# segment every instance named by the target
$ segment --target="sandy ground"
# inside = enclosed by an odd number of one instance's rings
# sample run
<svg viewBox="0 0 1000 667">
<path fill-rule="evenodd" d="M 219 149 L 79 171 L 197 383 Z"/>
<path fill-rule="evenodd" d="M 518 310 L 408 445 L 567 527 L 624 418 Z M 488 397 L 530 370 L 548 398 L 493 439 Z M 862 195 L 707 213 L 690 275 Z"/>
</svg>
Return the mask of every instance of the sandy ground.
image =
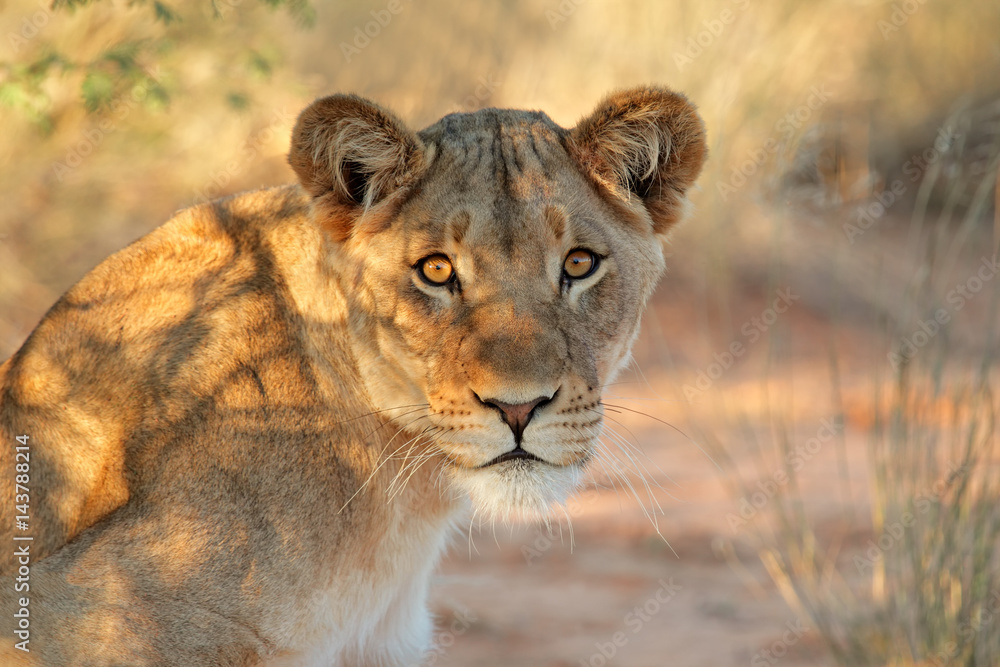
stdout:
<svg viewBox="0 0 1000 667">
<path fill-rule="evenodd" d="M 753 525 L 732 527 L 729 520 L 738 512 L 738 497 L 705 451 L 693 440 L 642 415 L 617 413 L 616 428 L 642 449 L 653 496 L 662 508 L 657 531 L 647 513 L 652 504 L 637 476 L 631 475 L 642 503 L 622 487 L 589 488 L 567 506 L 574 530 L 572 551 L 565 518 L 559 526 L 480 527 L 464 533 L 440 569 L 433 590 L 433 608 L 438 617 L 438 643 L 447 647 L 429 664 L 461 666 L 530 665 L 553 667 L 619 665 L 633 667 L 764 665 L 800 666 L 832 664 L 817 634 L 784 602 L 746 539 Z M 821 522 L 837 522 L 844 512 L 836 499 L 848 487 L 864 488 L 864 441 L 849 423 L 846 448 L 851 452 L 850 483 L 838 471 L 834 447 L 826 447 L 807 463 L 801 482 L 804 500 Z M 756 460 L 746 438 L 734 433 L 727 446 L 737 467 L 746 472 Z M 669 401 L 651 401 L 638 406 L 650 414 L 668 420 L 676 411 Z M 801 414 L 803 437 L 816 428 L 809 415 Z M 749 397 L 755 390 L 736 384 L 726 391 Z M 745 571 L 725 557 L 727 545 L 733 549 Z M 744 477 L 766 480 L 770 473 L 759 470 Z M 637 393 L 657 393 L 656 379 Z M 864 506 L 863 497 L 851 501 Z"/>
<path fill-rule="evenodd" d="M 818 435 L 833 416 L 830 378 L 821 342 L 826 340 L 822 327 L 805 308 L 786 319 L 794 330 L 785 365 L 767 366 L 768 342 L 760 342 L 729 368 L 706 394 L 687 401 L 678 389 L 710 361 L 718 343 L 699 340 L 685 331 L 703 306 L 669 287 L 647 315 L 635 351 L 636 363 L 606 395 L 606 403 L 623 407 L 608 412 L 606 426 L 639 449 L 631 455 L 644 466 L 653 497 L 662 509 L 654 524 L 649 515 L 653 503 L 638 475 L 629 474 L 639 496 L 605 479 L 606 462 L 595 467 L 595 486 L 567 505 L 573 528 L 572 551 L 565 518 L 549 532 L 544 526 L 484 527 L 465 531 L 450 551 L 433 585 L 432 607 L 438 618 L 438 642 L 443 648 L 429 663 L 448 666 L 641 667 L 800 666 L 834 664 L 817 632 L 784 601 L 753 547 L 753 532 L 769 520 L 772 495 L 746 525 L 731 525 L 744 496 L 765 487 L 782 468 L 773 450 L 775 417 L 788 427 L 793 447 Z M 874 348 L 866 331 L 839 326 L 835 336 L 841 361 L 841 410 L 837 439 L 825 439 L 818 451 L 807 455 L 797 481 L 798 493 L 818 536 L 837 534 L 844 547 L 841 558 L 850 558 L 871 536 L 869 503 L 867 498 L 872 395 L 871 361 L 858 351 Z M 662 341 L 681 341 L 666 354 Z M 735 468 L 747 487 L 733 485 Z M 762 391 L 763 376 L 771 378 L 768 391 Z M 747 305 L 748 318 L 759 306 Z M 730 463 L 718 453 L 720 444 Z"/>
</svg>

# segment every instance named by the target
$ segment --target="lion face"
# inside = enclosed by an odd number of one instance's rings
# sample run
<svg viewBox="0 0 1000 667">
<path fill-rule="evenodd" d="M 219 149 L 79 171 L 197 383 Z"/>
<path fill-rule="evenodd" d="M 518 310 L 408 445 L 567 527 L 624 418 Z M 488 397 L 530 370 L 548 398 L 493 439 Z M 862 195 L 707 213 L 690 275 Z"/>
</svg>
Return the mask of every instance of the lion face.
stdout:
<svg viewBox="0 0 1000 667">
<path fill-rule="evenodd" d="M 596 113 L 569 132 L 539 113 L 490 109 L 447 117 L 418 134 L 410 134 L 398 121 L 370 103 L 347 97 L 321 99 L 302 115 L 294 135 L 291 161 L 314 198 L 314 213 L 338 242 L 337 266 L 348 296 L 353 346 L 370 400 L 408 435 L 397 444 L 438 460 L 449 480 L 470 495 L 477 510 L 487 517 L 545 513 L 575 487 L 597 446 L 603 418 L 601 391 L 628 360 L 643 308 L 663 270 L 662 237 L 679 218 L 684 192 L 697 174 L 705 153 L 702 126 L 692 107 L 679 95 L 652 88 L 611 96 Z"/>
</svg>

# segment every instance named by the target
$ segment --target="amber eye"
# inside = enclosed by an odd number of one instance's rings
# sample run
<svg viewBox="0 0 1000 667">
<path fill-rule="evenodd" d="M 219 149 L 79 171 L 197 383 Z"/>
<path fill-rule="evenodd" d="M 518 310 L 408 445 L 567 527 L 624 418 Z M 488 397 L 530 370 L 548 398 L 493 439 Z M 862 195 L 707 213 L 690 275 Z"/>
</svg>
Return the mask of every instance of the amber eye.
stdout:
<svg viewBox="0 0 1000 667">
<path fill-rule="evenodd" d="M 598 263 L 598 257 L 592 252 L 585 249 L 577 249 L 570 252 L 567 256 L 564 262 L 564 271 L 566 276 L 573 279 L 581 279 L 590 275 L 596 270 Z"/>
<path fill-rule="evenodd" d="M 427 282 L 432 285 L 440 286 L 449 283 L 455 276 L 454 269 L 451 262 L 446 255 L 436 254 L 419 261 L 419 271 L 422 278 Z"/>
</svg>

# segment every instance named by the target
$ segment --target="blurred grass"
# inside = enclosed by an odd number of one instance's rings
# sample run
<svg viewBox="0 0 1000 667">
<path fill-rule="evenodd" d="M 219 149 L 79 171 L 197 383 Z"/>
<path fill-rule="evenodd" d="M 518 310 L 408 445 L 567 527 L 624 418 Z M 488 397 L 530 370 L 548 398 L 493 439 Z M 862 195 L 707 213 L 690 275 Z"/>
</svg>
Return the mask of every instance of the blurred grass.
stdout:
<svg viewBox="0 0 1000 667">
<path fill-rule="evenodd" d="M 742 0 L 699 3 L 505 1 L 482 6 L 400 0 L 400 9 L 355 55 L 344 56 L 365 26 L 386 13 L 387 2 L 302 4 L 243 0 L 161 3 L 169 18 L 153 3 L 87 2 L 53 10 L 31 0 L 14 0 L 0 11 L 0 33 L 9 36 L 0 57 L 0 111 L 6 131 L 0 138 L 0 184 L 7 203 L 0 215 L 8 271 L 0 284 L 0 307 L 14 315 L 0 333 L 0 350 L 11 352 L 49 302 L 98 260 L 208 190 L 229 192 L 292 179 L 283 159 L 293 116 L 316 95 L 349 90 L 377 99 L 420 127 L 451 111 L 490 105 L 543 108 L 558 122 L 569 126 L 610 89 L 647 82 L 663 83 L 687 92 L 700 106 L 709 127 L 712 157 L 695 198 L 700 218 L 683 234 L 701 250 L 698 264 L 678 263 L 678 275 L 708 274 L 700 296 L 726 312 L 728 285 L 755 280 L 755 270 L 739 257 L 765 251 L 774 225 L 768 204 L 809 201 L 835 205 L 864 196 L 933 138 L 934 126 L 958 105 L 997 99 L 1000 50 L 995 38 L 1000 6 L 987 0 L 924 4 L 897 29 L 882 35 L 894 12 L 892 3 L 841 1 L 756 3 Z M 742 187 L 723 198 L 717 188 L 771 138 L 778 144 Z M 51 64 L 24 94 L 1 94 L 24 78 L 17 70 L 50 58 L 70 65 Z M 815 85 L 828 92 L 828 99 L 793 128 L 778 123 L 804 105 Z M 225 167 L 277 119 L 279 124 L 252 158 L 230 170 Z M 108 119 L 112 127 L 91 150 L 86 139 Z M 74 152 L 88 151 L 79 168 L 59 170 Z M 235 171 L 223 188 L 211 189 L 226 171 Z M 137 86 L 143 102 L 131 103 Z"/>
<path fill-rule="evenodd" d="M 244 1 L 130 3 L 95 0 L 51 7 L 28 0 L 12 0 L 0 7 L 0 197 L 0 358 L 12 353 L 57 296 L 101 259 L 199 199 L 292 180 L 284 159 L 293 118 L 314 96 L 348 90 L 376 99 L 419 128 L 450 112 L 492 106 L 540 108 L 568 127 L 611 89 L 653 81 L 684 91 L 699 105 L 709 129 L 711 158 L 694 198 L 697 216 L 676 235 L 668 278 L 650 317 L 663 333 L 643 359 L 672 369 L 680 386 L 741 335 L 741 327 L 777 289 L 791 286 L 802 299 L 688 416 L 723 453 L 757 442 L 759 470 L 770 471 L 816 413 L 838 415 L 868 440 L 872 488 L 865 501 L 851 493 L 846 471 L 842 508 L 876 538 L 922 490 L 947 477 L 952 461 L 966 466 L 915 529 L 870 572 L 851 573 L 851 534 L 819 534 L 805 508 L 807 491 L 791 484 L 755 544 L 787 599 L 824 630 L 832 653 L 848 664 L 996 664 L 998 632 L 978 632 L 944 663 L 927 662 L 966 624 L 982 617 L 989 591 L 996 587 L 995 453 L 997 289 L 995 281 L 898 372 L 886 356 L 944 303 L 948 292 L 995 249 L 1000 113 L 1000 6 L 993 0 L 886 2 L 876 0 L 639 2 L 505 0 L 487 4 L 402 0 L 393 15 L 388 3 Z M 899 179 L 905 190 L 864 234 L 850 239 L 846 228 Z M 822 396 L 784 400 L 769 387 L 794 371 L 825 387 Z M 932 147 L 941 127 L 954 130 L 946 151 L 911 178 L 914 161 Z M 726 395 L 732 381 L 758 374 L 761 395 Z M 746 414 L 752 398 L 769 427 L 761 431 Z M 742 476 L 732 469 L 734 495 L 747 491 Z M 857 385 L 870 393 L 859 405 Z"/>
</svg>

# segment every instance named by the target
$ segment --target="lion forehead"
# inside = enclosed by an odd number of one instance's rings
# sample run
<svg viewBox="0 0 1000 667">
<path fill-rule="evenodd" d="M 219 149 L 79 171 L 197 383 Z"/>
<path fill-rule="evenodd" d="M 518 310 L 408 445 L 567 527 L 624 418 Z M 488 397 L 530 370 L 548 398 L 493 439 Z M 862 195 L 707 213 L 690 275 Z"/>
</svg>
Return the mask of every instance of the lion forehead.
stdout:
<svg viewBox="0 0 1000 667">
<path fill-rule="evenodd" d="M 488 109 L 471 114 L 452 114 L 420 134 L 429 152 L 427 170 L 402 208 L 398 224 L 411 262 L 432 251 L 455 252 L 484 267 L 501 257 L 505 264 L 523 264 L 523 270 L 553 252 L 566 251 L 564 244 L 569 238 L 603 253 L 616 233 L 605 224 L 609 212 L 564 146 L 565 132 L 541 113 Z"/>
<path fill-rule="evenodd" d="M 539 200 L 552 196 L 558 183 L 565 174 L 574 170 L 564 144 L 565 132 L 541 113 L 507 110 L 485 109 L 475 113 L 451 114 L 418 135 L 432 149 L 429 168 L 424 183 L 434 184 L 444 176 L 450 188 L 457 193 L 475 192 L 481 196 L 486 188 L 495 200 L 505 196 L 521 200 Z"/>
</svg>

